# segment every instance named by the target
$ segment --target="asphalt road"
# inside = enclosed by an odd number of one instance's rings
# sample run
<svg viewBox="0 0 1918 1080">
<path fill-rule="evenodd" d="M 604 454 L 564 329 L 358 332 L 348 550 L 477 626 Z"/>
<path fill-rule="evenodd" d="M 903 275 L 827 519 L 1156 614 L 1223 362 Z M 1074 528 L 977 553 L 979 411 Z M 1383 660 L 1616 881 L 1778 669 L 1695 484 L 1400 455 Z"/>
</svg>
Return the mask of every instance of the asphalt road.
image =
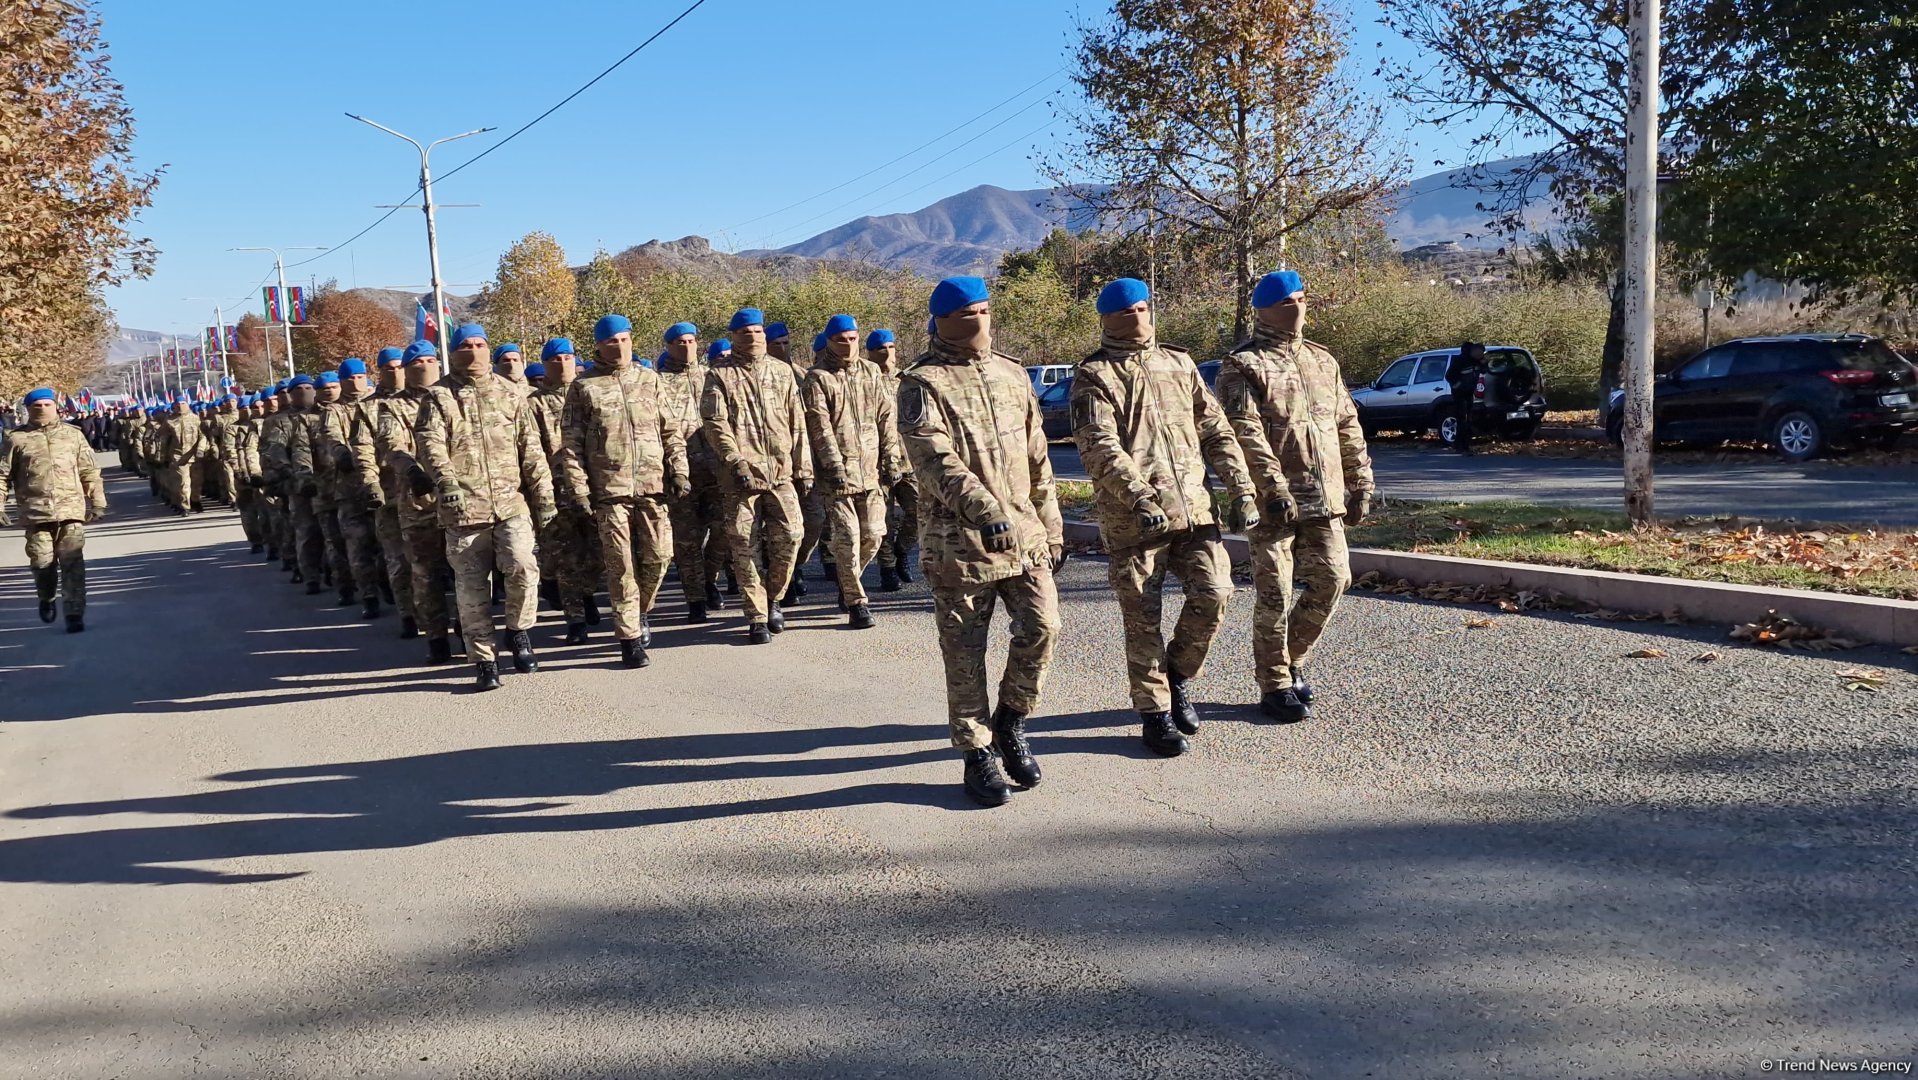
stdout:
<svg viewBox="0 0 1918 1080">
<path fill-rule="evenodd" d="M 1654 479 L 1658 511 L 1669 516 L 1711 516 L 1729 514 L 1760 518 L 1855 524 L 1918 525 L 1918 469 L 1907 466 L 1870 466 L 1818 461 L 1793 466 L 1754 451 L 1749 460 L 1730 463 L 1656 463 Z M 1393 441 L 1375 442 L 1371 448 L 1379 491 L 1392 498 L 1473 502 L 1508 499 L 1623 509 L 1622 478 L 1618 466 L 1610 461 L 1484 454 L 1462 457 L 1429 442 Z M 1087 479 L 1075 446 L 1057 442 L 1050 451 L 1056 476 L 1065 479 Z"/>
<path fill-rule="evenodd" d="M 1511 615 L 1468 631 L 1461 608 L 1355 595 L 1340 612 L 1316 666 L 1322 716 L 1281 729 L 1253 715 L 1244 592 L 1196 693 L 1210 716 L 1191 756 L 1166 762 L 1141 751 L 1123 686 L 1119 625 L 1098 560 L 1076 560 L 1062 577 L 1065 628 L 1037 739 L 1047 779 L 999 811 L 969 809 L 944 734 L 940 668 L 923 590 L 879 599 L 880 629 L 854 635 L 815 594 L 771 647 L 741 647 L 738 622 L 684 629 L 666 606 L 652 668 L 625 672 L 608 638 L 564 649 L 552 624 L 538 630 L 546 669 L 483 697 L 463 692 L 469 671 L 414 667 L 424 647 L 306 596 L 245 552 L 227 513 L 181 522 L 140 509 L 144 492 L 114 480 L 116 517 L 93 535 L 91 629 L 73 638 L 34 621 L 17 531 L 0 534 L 0 1006 L 0 1074 L 9 1077 L 1293 1077 L 1748 1077 L 1769 1057 L 1908 1055 L 1918 1042 L 1918 812 L 1918 661 L 1881 648 L 1820 657 L 1735 648 L 1722 630 Z M 1880 672 L 1882 692 L 1845 691 L 1840 671 Z"/>
</svg>

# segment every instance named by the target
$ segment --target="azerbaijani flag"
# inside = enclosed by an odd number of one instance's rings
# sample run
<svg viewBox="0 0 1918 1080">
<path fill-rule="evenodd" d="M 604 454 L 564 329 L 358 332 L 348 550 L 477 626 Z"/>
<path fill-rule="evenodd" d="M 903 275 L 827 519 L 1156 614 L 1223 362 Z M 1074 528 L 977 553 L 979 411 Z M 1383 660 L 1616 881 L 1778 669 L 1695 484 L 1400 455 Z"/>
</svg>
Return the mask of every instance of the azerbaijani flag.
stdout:
<svg viewBox="0 0 1918 1080">
<path fill-rule="evenodd" d="M 267 319 L 268 323 L 276 323 L 281 321 L 279 290 L 276 286 L 266 286 L 263 290 Z"/>
<path fill-rule="evenodd" d="M 306 323 L 306 305 L 303 288 L 295 285 L 287 288 L 288 300 L 288 316 L 290 322 L 298 324 Z"/>
</svg>

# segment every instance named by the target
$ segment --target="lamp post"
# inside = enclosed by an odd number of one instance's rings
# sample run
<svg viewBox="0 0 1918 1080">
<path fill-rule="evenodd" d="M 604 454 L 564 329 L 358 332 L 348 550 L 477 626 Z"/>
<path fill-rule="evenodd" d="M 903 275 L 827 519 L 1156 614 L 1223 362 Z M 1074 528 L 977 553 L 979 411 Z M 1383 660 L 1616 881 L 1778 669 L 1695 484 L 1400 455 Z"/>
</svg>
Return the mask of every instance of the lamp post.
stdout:
<svg viewBox="0 0 1918 1080">
<path fill-rule="evenodd" d="M 1626 137 L 1626 182 L 1624 287 L 1624 388 L 1623 449 L 1625 504 L 1632 525 L 1645 528 L 1655 523 L 1652 451 L 1653 419 L 1653 319 L 1656 285 L 1656 246 L 1658 137 L 1660 108 L 1660 0 L 1629 0 L 1630 87 Z"/>
<path fill-rule="evenodd" d="M 285 319 L 288 294 L 285 279 L 282 251 L 314 250 L 319 251 L 330 250 L 325 246 L 298 246 L 281 249 L 261 246 L 231 247 L 229 251 L 263 251 L 273 253 L 275 257 L 280 300 L 282 307 L 282 323 L 287 364 L 290 378 L 295 374 L 294 368 L 290 320 Z"/>
<path fill-rule="evenodd" d="M 215 341 L 221 364 L 223 380 L 231 380 L 231 374 L 228 361 L 227 338 L 223 316 L 223 300 L 218 298 L 194 297 L 181 298 L 186 301 L 214 302 L 215 306 L 216 321 L 215 326 Z"/>
</svg>

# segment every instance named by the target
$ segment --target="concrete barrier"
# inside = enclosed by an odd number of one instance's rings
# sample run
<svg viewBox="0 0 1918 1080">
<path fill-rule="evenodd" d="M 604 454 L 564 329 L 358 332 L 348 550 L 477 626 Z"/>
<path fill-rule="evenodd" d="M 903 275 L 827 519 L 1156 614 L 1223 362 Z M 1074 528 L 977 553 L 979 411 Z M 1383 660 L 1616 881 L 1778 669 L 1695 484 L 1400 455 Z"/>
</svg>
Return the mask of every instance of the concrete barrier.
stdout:
<svg viewBox="0 0 1918 1080">
<path fill-rule="evenodd" d="M 1351 549 L 1351 566 L 1355 577 L 1375 571 L 1390 582 L 1404 579 L 1416 584 L 1446 583 L 1555 593 L 1601 608 L 1633 613 L 1676 614 L 1693 621 L 1741 624 L 1755 621 L 1774 611 L 1851 640 L 1899 646 L 1918 644 L 1918 602 L 1799 590 L 1364 548 Z M 1067 538 L 1089 542 L 1100 538 L 1098 525 L 1086 522 L 1066 522 Z M 1250 559 L 1245 538 L 1228 535 L 1224 540 L 1235 563 Z"/>
</svg>

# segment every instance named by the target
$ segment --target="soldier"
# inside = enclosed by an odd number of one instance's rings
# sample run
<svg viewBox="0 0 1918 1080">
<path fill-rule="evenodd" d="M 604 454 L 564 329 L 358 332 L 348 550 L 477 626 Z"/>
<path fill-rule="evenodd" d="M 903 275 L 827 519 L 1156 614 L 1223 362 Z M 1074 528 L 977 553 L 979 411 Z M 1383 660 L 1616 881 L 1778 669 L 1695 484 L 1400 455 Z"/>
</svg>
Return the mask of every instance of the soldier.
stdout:
<svg viewBox="0 0 1918 1080">
<path fill-rule="evenodd" d="M 26 425 L 11 429 L 0 452 L 0 528 L 14 523 L 5 506 L 10 490 L 18 501 L 27 555 L 34 579 L 41 622 L 54 621 L 56 591 L 62 603 L 67 633 L 83 632 L 86 588 L 84 556 L 85 524 L 100 521 L 108 510 L 107 496 L 94 452 L 79 429 L 60 421 L 55 391 L 40 387 L 25 395 Z"/>
<path fill-rule="evenodd" d="M 263 490 L 269 497 L 275 538 L 283 571 L 292 571 L 291 583 L 300 583 L 305 580 L 300 547 L 305 534 L 297 526 L 302 514 L 310 513 L 310 505 L 302 509 L 302 500 L 293 481 L 289 448 L 294 426 L 298 421 L 299 379 L 308 377 L 301 376 L 276 384 L 271 398 L 276 404 L 270 415 L 263 421 L 259 444 Z"/>
<path fill-rule="evenodd" d="M 285 425 L 285 446 L 280 448 L 278 465 L 288 499 L 288 516 L 297 568 L 292 581 L 305 584 L 308 596 L 323 592 L 329 554 L 326 537 L 321 526 L 318 479 L 310 475 L 311 426 L 319 421 L 316 379 L 303 373 L 289 381 L 292 408 Z M 305 473 L 296 459 L 295 444 L 307 446 Z"/>
<path fill-rule="evenodd" d="M 312 378 L 314 405 L 298 411 L 288 444 L 293 479 L 309 509 L 303 524 L 296 516 L 296 528 L 302 528 L 301 553 L 308 594 L 319 594 L 322 582 L 330 581 L 337 588 L 338 606 L 350 606 L 357 600 L 351 564 L 338 521 L 334 458 L 326 451 L 324 428 L 328 413 L 337 407 L 341 396 L 338 372 L 325 371 Z M 316 553 L 314 566 L 305 565 L 309 545 Z"/>
<path fill-rule="evenodd" d="M 857 323 L 851 315 L 839 314 L 829 319 L 824 332 L 826 349 L 808 374 L 803 389 L 815 470 L 814 488 L 827 500 L 829 538 L 836 566 L 841 604 L 853 629 L 865 629 L 875 625 L 861 579 L 865 566 L 876 556 L 886 531 L 885 496 L 905 468 L 895 421 L 896 385 L 890 377 L 858 356 Z"/>
<path fill-rule="evenodd" d="M 1218 382 L 1219 397 L 1243 449 L 1265 509 L 1260 524 L 1249 531 L 1256 595 L 1253 619 L 1255 673 L 1262 693 L 1261 712 L 1281 724 L 1310 717 L 1312 694 L 1304 663 L 1351 580 L 1344 529 L 1369 515 L 1374 489 L 1372 468 L 1356 411 L 1334 358 L 1323 347 L 1302 337 L 1307 300 L 1299 274 L 1280 270 L 1260 279 L 1251 298 L 1257 315 L 1253 335 L 1224 360 Z M 1293 600 L 1294 580 L 1305 582 L 1305 594 Z"/>
<path fill-rule="evenodd" d="M 700 402 L 708 367 L 701 360 L 695 324 L 680 321 L 664 331 L 665 348 L 657 362 L 663 407 L 669 419 L 678 425 L 686 445 L 691 495 L 668 500 L 675 557 L 689 622 L 706 622 L 709 611 L 725 607 L 716 580 L 728 552 L 721 525 L 722 501 L 718 460 L 700 425 Z"/>
<path fill-rule="evenodd" d="M 767 356 L 762 312 L 748 307 L 734 314 L 729 328 L 734 336 L 731 353 L 709 370 L 702 397 L 702 429 L 720 462 L 726 538 L 749 626 L 749 641 L 759 645 L 784 629 L 785 619 L 777 602 L 793 573 L 804 522 L 795 484 L 811 480 L 811 463 L 799 393 L 789 368 Z M 764 539 L 767 555 L 766 575 L 761 578 L 753 543 L 756 527 Z"/>
<path fill-rule="evenodd" d="M 470 322 L 455 330 L 452 372 L 429 391 L 414 424 L 416 455 L 438 499 L 439 522 L 446 533 L 446 556 L 454 574 L 459 613 L 469 657 L 476 662 L 476 687 L 483 692 L 500 686 L 492 628 L 490 574 L 497 570 L 505 582 L 505 641 L 510 644 L 516 670 L 527 674 L 538 669 L 528 632 L 537 618 L 538 569 L 535 557 L 535 533 L 555 516 L 550 472 L 540 446 L 531 407 L 510 381 L 491 372 L 484 329 Z"/>
<path fill-rule="evenodd" d="M 827 515 L 827 493 L 813 489 L 810 481 L 795 484 L 800 502 L 804 526 L 795 560 L 795 569 L 783 600 L 788 607 L 807 594 L 804 571 L 816 549 L 821 552 L 824 575 L 829 581 L 838 577 L 829 559 L 829 550 L 821 546 L 828 528 Z M 811 359 L 803 359 L 796 351 L 792 352 L 784 323 L 774 323 L 768 328 L 769 352 L 786 363 L 792 372 L 796 386 L 803 388 L 808 373 L 815 364 L 824 348 L 824 334 L 816 335 L 812 342 Z M 776 350 L 770 346 L 776 329 L 779 346 Z"/>
<path fill-rule="evenodd" d="M 258 554 L 266 549 L 266 538 L 260 527 L 255 479 L 257 475 L 258 399 L 251 394 L 237 400 L 234 420 L 225 430 L 221 453 L 222 468 L 228 477 L 234 505 L 251 553 Z"/>
<path fill-rule="evenodd" d="M 166 471 L 164 484 L 177 514 L 183 516 L 201 511 L 200 496 L 194 485 L 195 472 L 203 449 L 203 438 L 199 418 L 192 413 L 190 403 L 183 399 L 175 402 L 173 415 L 163 427 L 158 452 Z"/>
<path fill-rule="evenodd" d="M 983 806 L 1003 805 L 1010 797 L 1007 776 L 1027 789 L 1042 778 L 1023 729 L 1038 702 L 1060 622 L 1053 572 L 1064 561 L 1063 530 L 1039 409 L 1023 364 L 992 349 L 988 289 L 979 277 L 954 277 L 940 282 L 929 297 L 933 334 L 929 349 L 900 378 L 897 411 L 899 431 L 923 498 L 922 560 L 932 592 L 947 680 L 951 741 L 964 755 L 964 790 Z M 996 710 L 989 701 L 985 661 L 991 613 L 1003 599 L 1011 621 L 1008 655 Z"/>
<path fill-rule="evenodd" d="M 886 490 L 886 532 L 877 555 L 881 591 L 896 592 L 911 579 L 908 554 L 917 536 L 918 492 L 915 479 L 909 468 L 902 468 L 900 478 Z M 878 368 L 888 381 L 887 386 L 894 389 L 901 371 L 895 333 L 889 329 L 877 329 L 868 335 L 865 343 L 866 359 Z"/>
<path fill-rule="evenodd" d="M 381 499 L 373 519 L 387 584 L 395 608 L 401 615 L 399 637 L 408 639 L 419 636 L 419 624 L 413 597 L 412 576 L 400 520 L 403 488 L 398 477 L 388 467 L 388 448 L 379 437 L 383 426 L 390 422 L 409 430 L 418 405 L 403 395 L 404 350 L 397 347 L 381 348 L 375 359 L 376 390 L 370 399 L 372 423 L 356 430 L 351 448 L 360 472 L 372 469 Z"/>
<path fill-rule="evenodd" d="M 527 378 L 540 384 L 528 400 L 534 405 L 540 443 L 552 476 L 558 513 L 539 535 L 539 557 L 543 579 L 551 580 L 567 625 L 566 644 L 582 644 L 588 640 L 588 628 L 600 622 L 595 598 L 602 567 L 601 547 L 587 496 L 568 485 L 563 466 L 564 437 L 562 416 L 569 389 L 578 378 L 576 349 L 570 339 L 558 338 L 547 341 L 542 348 L 542 363 L 526 367 Z"/>
<path fill-rule="evenodd" d="M 597 528 L 623 664 L 632 669 L 649 665 L 650 613 L 673 552 L 667 494 L 680 501 L 692 495 L 681 425 L 663 410 L 658 374 L 634 363 L 629 319 L 609 313 L 594 325 L 598 363 L 593 375 L 575 382 L 567 394 L 562 422 L 565 486 L 572 500 L 586 500 Z"/>
<path fill-rule="evenodd" d="M 233 493 L 227 482 L 225 457 L 231 424 L 237 420 L 237 409 L 230 410 L 226 400 L 232 395 L 223 395 L 217 402 L 199 406 L 202 434 L 202 447 L 199 466 L 200 479 L 196 487 L 202 494 L 202 499 L 220 499 L 233 506 Z"/>
<path fill-rule="evenodd" d="M 1095 507 L 1109 555 L 1108 576 L 1119 603 L 1125 636 L 1130 694 L 1143 722 L 1142 738 L 1147 748 L 1166 757 L 1183 754 L 1200 719 L 1185 690 L 1188 680 L 1199 675 L 1233 592 L 1231 569 L 1206 483 L 1207 464 L 1224 483 L 1231 501 L 1225 524 L 1238 532 L 1259 521 L 1253 485 L 1230 425 L 1187 352 L 1156 340 L 1148 286 L 1128 277 L 1108 284 L 1096 300 L 1102 328 L 1102 348 L 1077 364 L 1070 393 L 1075 439 L 1095 493 Z M 1168 570 L 1182 581 L 1185 599 L 1169 648 L 1162 634 L 1162 592 Z"/>
<path fill-rule="evenodd" d="M 522 397 L 530 397 L 536 387 L 530 385 L 525 373 L 526 363 L 519 345 L 510 343 L 501 345 L 492 350 L 493 372 L 512 383 Z"/>
<path fill-rule="evenodd" d="M 374 437 L 378 421 L 365 361 L 356 357 L 342 360 L 336 372 L 341 390 L 340 400 L 323 412 L 320 453 L 330 460 L 334 487 L 336 522 L 347 554 L 352 583 L 359 595 L 365 620 L 379 617 L 383 563 L 375 517 L 385 501 Z M 345 579 L 341 581 L 342 604 L 349 593 Z"/>
<path fill-rule="evenodd" d="M 446 586 L 452 575 L 447 558 L 446 534 L 440 525 L 433 483 L 415 456 L 414 426 L 429 391 L 441 379 L 437 353 L 431 342 L 421 340 L 413 342 L 402 354 L 403 385 L 380 416 L 376 434 L 376 452 L 382 463 L 389 490 L 395 492 L 401 541 L 410 578 L 412 610 L 418 629 L 427 636 L 429 664 L 440 664 L 451 660 Z"/>
<path fill-rule="evenodd" d="M 119 446 L 119 456 L 122 469 L 137 476 L 146 476 L 146 470 L 141 457 L 142 441 L 145 435 L 147 420 L 143 410 L 136 406 L 123 410 Z"/>
</svg>

